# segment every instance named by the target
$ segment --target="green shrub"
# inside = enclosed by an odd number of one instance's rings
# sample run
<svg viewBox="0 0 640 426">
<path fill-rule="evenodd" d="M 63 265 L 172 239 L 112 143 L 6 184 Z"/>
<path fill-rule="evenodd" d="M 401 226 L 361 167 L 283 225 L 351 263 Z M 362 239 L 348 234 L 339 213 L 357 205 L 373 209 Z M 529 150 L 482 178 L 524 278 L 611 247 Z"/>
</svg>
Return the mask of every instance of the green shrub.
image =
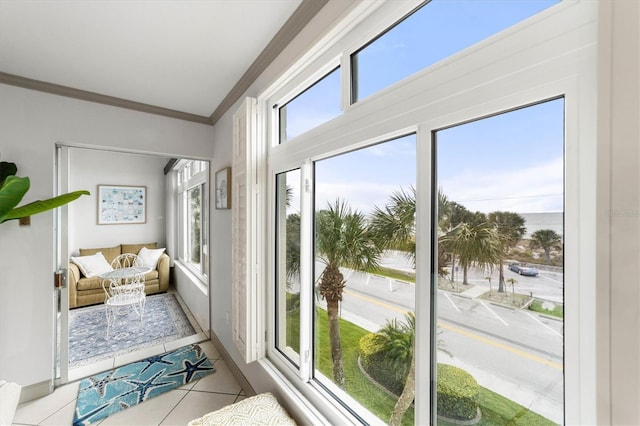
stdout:
<svg viewBox="0 0 640 426">
<path fill-rule="evenodd" d="M 379 334 L 375 333 L 368 333 L 362 337 L 359 341 L 359 345 L 361 357 L 365 361 L 373 355 L 381 351 L 383 347 L 381 339 Z"/>
<path fill-rule="evenodd" d="M 478 404 L 479 386 L 475 379 L 467 372 L 459 368 L 450 365 L 442 364 L 437 364 L 437 414 L 446 417 L 461 420 L 469 420 L 475 418 L 477 414 Z"/>
<path fill-rule="evenodd" d="M 384 349 L 384 339 L 379 333 L 369 333 L 361 338 L 359 342 L 360 356 L 360 362 L 363 368 L 371 378 L 388 390 L 396 395 L 400 395 L 403 389 L 407 373 L 406 369 L 398 368 L 392 361 L 388 359 Z"/>
</svg>

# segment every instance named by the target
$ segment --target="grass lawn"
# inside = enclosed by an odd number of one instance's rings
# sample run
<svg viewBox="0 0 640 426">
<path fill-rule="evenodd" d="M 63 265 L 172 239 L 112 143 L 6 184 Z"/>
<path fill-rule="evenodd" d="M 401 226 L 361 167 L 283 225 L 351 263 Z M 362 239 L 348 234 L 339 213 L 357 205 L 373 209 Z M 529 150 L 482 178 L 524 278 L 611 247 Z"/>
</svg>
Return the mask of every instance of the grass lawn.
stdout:
<svg viewBox="0 0 640 426">
<path fill-rule="evenodd" d="M 346 383 L 347 392 L 371 412 L 381 419 L 388 422 L 396 400 L 374 385 L 360 372 L 357 362 L 359 354 L 359 341 L 368 331 L 341 318 L 340 325 Z M 482 412 L 482 420 L 477 424 L 482 425 L 521 425 L 546 426 L 554 423 L 516 403 L 480 386 L 479 406 Z M 331 379 L 333 375 L 328 334 L 328 324 L 326 311 L 318 307 L 316 321 L 317 321 L 316 364 L 322 374 Z M 293 338 L 288 343 L 295 351 L 299 353 L 298 339 L 292 337 L 298 336 L 299 328 L 299 310 L 289 311 L 287 336 Z M 408 409 L 403 418 L 402 425 L 414 425 L 413 407 Z M 438 425 L 452 425 L 454 424 L 439 420 Z"/>
<path fill-rule="evenodd" d="M 552 310 L 547 310 L 541 305 L 545 302 L 537 299 L 530 305 L 529 309 L 533 311 L 549 315 L 555 316 L 559 318 L 563 318 L 564 313 L 562 304 L 556 304 Z"/>
<path fill-rule="evenodd" d="M 379 267 L 374 273 L 374 274 L 386 277 L 410 282 L 415 283 L 415 273 L 389 268 L 383 267 Z"/>
</svg>

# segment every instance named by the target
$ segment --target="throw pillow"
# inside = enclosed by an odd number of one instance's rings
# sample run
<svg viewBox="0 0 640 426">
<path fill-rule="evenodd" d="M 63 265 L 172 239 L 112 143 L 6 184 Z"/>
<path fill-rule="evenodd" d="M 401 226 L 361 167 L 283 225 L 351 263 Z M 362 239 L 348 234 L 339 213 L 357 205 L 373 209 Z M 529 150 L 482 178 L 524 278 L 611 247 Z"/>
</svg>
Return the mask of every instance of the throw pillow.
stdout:
<svg viewBox="0 0 640 426">
<path fill-rule="evenodd" d="M 160 257 L 166 249 L 166 248 L 153 249 L 149 249 L 143 246 L 138 253 L 139 258 L 142 260 L 143 265 L 151 268 L 156 269 L 158 261 Z"/>
<path fill-rule="evenodd" d="M 95 255 L 85 256 L 71 257 L 71 261 L 76 264 L 84 276 L 89 278 L 92 277 L 97 276 L 105 272 L 112 271 L 113 269 L 107 261 L 101 251 L 94 254 Z"/>
</svg>

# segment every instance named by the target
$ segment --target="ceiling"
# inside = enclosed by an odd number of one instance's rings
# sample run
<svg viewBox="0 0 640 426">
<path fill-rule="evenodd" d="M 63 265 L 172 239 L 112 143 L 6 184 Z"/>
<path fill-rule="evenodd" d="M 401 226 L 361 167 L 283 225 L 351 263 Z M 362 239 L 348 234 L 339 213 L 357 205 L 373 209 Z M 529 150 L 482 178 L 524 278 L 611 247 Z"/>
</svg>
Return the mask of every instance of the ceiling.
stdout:
<svg viewBox="0 0 640 426">
<path fill-rule="evenodd" d="M 0 82 L 100 102 L 208 123 L 214 122 L 244 91 L 253 80 L 326 2 L 314 0 L 122 0 L 49 0 L 0 0 Z"/>
</svg>

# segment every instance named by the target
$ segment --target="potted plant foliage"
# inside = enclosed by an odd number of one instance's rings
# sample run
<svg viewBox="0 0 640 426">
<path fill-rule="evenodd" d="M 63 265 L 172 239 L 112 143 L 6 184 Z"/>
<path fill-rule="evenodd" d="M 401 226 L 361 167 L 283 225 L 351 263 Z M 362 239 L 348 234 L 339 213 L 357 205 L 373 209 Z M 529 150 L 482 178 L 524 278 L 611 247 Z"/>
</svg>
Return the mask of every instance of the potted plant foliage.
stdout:
<svg viewBox="0 0 640 426">
<path fill-rule="evenodd" d="M 0 223 L 23 218 L 56 208 L 75 200 L 83 195 L 90 195 L 89 191 L 84 190 L 76 191 L 45 200 L 39 200 L 17 207 L 30 188 L 30 179 L 27 177 L 20 177 L 16 176 L 17 170 L 15 163 L 5 162 L 0 162 Z"/>
</svg>

